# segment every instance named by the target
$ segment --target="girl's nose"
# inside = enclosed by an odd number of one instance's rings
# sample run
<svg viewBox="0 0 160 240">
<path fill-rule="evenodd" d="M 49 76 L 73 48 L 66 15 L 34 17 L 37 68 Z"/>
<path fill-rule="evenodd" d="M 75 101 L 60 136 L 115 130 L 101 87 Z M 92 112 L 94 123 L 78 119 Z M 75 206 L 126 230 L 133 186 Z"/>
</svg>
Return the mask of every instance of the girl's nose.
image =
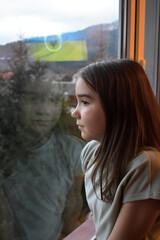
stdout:
<svg viewBox="0 0 160 240">
<path fill-rule="evenodd" d="M 80 118 L 80 115 L 78 110 L 77 107 L 76 107 L 71 114 L 71 116 L 74 118 L 78 118 L 76 119 Z"/>
</svg>

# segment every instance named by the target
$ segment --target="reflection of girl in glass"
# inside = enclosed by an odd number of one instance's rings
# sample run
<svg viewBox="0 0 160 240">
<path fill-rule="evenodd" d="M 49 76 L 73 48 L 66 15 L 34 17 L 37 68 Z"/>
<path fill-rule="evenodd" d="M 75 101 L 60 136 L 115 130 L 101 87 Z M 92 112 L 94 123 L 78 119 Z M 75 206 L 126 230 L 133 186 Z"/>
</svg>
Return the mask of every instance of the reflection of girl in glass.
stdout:
<svg viewBox="0 0 160 240">
<path fill-rule="evenodd" d="M 62 93 L 58 83 L 54 84 L 40 79 L 29 81 L 18 92 L 17 101 L 12 103 L 15 105 L 13 115 L 15 116 L 13 124 L 15 133 L 12 137 L 13 141 L 9 141 L 8 152 L 6 151 L 3 157 L 6 158 L 4 162 L 4 174 L 0 190 L 1 199 L 5 199 L 3 202 L 4 213 L 0 220 L 4 221 L 4 215 L 6 215 L 8 225 L 0 225 L 0 239 L 5 240 L 15 239 L 34 240 L 48 240 L 53 239 L 58 240 L 61 233 L 67 234 L 77 226 L 78 220 L 82 207 L 82 203 L 81 190 L 83 178 L 80 160 L 80 153 L 84 145 L 83 141 L 67 133 L 61 128 L 60 117 L 62 110 Z M 9 224 L 12 231 L 6 231 Z M 4 229 L 6 232 L 5 238 L 3 235 Z"/>
</svg>

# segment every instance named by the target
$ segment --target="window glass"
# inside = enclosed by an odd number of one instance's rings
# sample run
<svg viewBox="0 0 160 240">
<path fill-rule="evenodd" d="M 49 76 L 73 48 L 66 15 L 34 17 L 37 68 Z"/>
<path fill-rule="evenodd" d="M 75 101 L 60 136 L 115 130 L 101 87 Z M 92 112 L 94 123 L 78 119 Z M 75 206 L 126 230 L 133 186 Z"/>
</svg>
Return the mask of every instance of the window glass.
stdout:
<svg viewBox="0 0 160 240">
<path fill-rule="evenodd" d="M 74 1 L 70 0 L 54 1 L 48 0 L 44 1 L 30 0 L 6 0 L 1 4 L 0 15 L 0 142 L 0 240 L 7 240 L 45 240 L 55 240 L 62 239 L 82 223 L 89 211 L 85 198 L 85 194 L 83 182 L 83 176 L 80 159 L 80 153 L 85 144 L 75 124 L 75 120 L 71 118 L 71 112 L 76 103 L 74 91 L 75 85 L 74 76 L 78 69 L 94 61 L 117 58 L 118 54 L 119 0 L 100 0 L 96 2 L 89 0 Z"/>
<path fill-rule="evenodd" d="M 160 49 L 159 46 L 159 38 L 160 20 L 159 22 L 160 16 L 159 10 L 160 8 L 160 2 L 158 1 L 152 1 L 146 0 L 145 13 L 145 34 L 144 53 L 144 58 L 146 63 L 145 68 L 147 74 L 154 92 L 157 97 L 158 101 L 159 91 L 159 82 L 158 84 L 159 76 L 158 78 L 159 70 L 159 54 L 158 50 Z"/>
</svg>

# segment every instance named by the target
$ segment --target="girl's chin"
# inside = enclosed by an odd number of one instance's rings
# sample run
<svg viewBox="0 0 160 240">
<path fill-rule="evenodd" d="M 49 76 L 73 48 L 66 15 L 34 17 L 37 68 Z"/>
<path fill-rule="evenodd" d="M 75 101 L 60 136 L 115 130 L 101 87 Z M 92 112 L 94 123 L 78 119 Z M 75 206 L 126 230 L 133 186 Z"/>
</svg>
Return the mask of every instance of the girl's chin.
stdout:
<svg viewBox="0 0 160 240">
<path fill-rule="evenodd" d="M 81 133 L 81 137 L 86 141 L 88 141 L 93 140 L 93 139 L 82 132 Z"/>
<path fill-rule="evenodd" d="M 90 141 L 94 140 L 100 142 L 100 143 L 103 142 L 99 139 L 95 137 L 86 135 L 85 133 L 84 135 L 82 131 L 81 133 L 81 137 L 86 141 Z"/>
</svg>

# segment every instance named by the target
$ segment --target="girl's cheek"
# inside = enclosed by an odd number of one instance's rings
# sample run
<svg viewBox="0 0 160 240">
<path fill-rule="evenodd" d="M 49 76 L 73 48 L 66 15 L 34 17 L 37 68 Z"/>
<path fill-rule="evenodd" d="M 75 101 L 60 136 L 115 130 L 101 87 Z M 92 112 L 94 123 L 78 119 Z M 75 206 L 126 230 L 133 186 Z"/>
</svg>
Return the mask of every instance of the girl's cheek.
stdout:
<svg viewBox="0 0 160 240">
<path fill-rule="evenodd" d="M 86 119 L 87 118 L 89 118 L 89 112 L 85 110 L 81 112 L 81 116 Z"/>
</svg>

